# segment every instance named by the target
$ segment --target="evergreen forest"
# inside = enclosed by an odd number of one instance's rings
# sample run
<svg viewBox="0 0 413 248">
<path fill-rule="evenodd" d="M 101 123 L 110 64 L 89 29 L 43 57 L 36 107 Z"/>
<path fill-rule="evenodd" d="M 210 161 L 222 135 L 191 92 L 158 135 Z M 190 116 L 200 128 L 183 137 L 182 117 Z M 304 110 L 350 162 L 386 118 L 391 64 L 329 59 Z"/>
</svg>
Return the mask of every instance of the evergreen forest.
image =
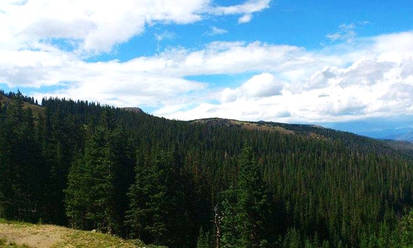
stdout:
<svg viewBox="0 0 413 248">
<path fill-rule="evenodd" d="M 0 92 L 0 218 L 38 223 L 49 223 L 87 230 L 96 230 L 129 239 L 139 239 L 148 244 L 162 245 L 172 248 L 245 248 L 271 247 L 290 248 L 364 248 L 413 247 L 413 154 L 407 149 L 400 150 L 382 141 L 311 125 L 297 125 L 267 122 L 244 122 L 221 119 L 208 119 L 189 121 L 170 120 L 149 115 L 143 112 L 101 105 L 91 102 L 52 98 L 38 102 L 21 94 Z"/>
</svg>

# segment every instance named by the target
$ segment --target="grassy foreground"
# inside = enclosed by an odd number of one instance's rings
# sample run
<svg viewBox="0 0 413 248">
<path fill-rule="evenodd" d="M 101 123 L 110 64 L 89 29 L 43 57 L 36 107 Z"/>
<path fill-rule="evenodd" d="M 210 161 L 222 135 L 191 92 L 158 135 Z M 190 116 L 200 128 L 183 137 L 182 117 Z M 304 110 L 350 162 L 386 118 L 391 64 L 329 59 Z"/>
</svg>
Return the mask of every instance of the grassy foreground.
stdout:
<svg viewBox="0 0 413 248">
<path fill-rule="evenodd" d="M 33 224 L 17 222 L 7 221 L 0 219 L 0 248 L 106 248 L 104 247 L 123 248 L 150 247 L 154 248 L 160 246 L 149 246 L 144 244 L 138 240 L 125 240 L 111 235 L 88 231 L 82 231 L 58 226 L 50 225 Z"/>
</svg>

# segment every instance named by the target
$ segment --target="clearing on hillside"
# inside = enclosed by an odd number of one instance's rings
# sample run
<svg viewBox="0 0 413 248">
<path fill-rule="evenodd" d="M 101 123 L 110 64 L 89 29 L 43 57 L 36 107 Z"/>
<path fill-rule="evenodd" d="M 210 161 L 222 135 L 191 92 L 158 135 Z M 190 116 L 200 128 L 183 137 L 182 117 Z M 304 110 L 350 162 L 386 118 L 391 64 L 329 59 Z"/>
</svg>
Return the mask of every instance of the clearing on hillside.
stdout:
<svg viewBox="0 0 413 248">
<path fill-rule="evenodd" d="M 99 248 L 103 247 L 107 248 L 111 247 L 115 248 L 157 247 L 159 246 L 148 246 L 137 240 L 126 240 L 110 235 L 96 232 L 76 230 L 58 226 L 50 225 L 31 224 L 16 222 L 0 221 L 0 248 Z"/>
</svg>

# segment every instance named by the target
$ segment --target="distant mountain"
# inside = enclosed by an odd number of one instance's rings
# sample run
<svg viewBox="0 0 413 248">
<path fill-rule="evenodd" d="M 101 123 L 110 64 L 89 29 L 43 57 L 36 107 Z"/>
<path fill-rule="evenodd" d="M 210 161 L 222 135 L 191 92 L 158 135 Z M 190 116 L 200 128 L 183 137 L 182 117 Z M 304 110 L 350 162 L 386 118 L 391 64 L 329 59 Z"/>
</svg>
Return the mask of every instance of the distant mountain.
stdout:
<svg viewBox="0 0 413 248">
<path fill-rule="evenodd" d="M 388 140 L 386 139 L 397 140 L 412 141 L 413 134 L 413 130 L 412 126 L 413 115 L 405 115 L 403 116 L 388 118 L 383 117 L 371 118 L 342 122 L 328 123 L 318 123 L 322 125 L 322 126 L 335 129 L 349 132 L 377 139 Z M 408 138 L 406 134 L 410 134 Z"/>
<path fill-rule="evenodd" d="M 400 141 L 404 141 L 413 142 L 413 131 L 409 131 L 401 134 L 387 136 L 386 139 L 388 139 Z"/>
</svg>

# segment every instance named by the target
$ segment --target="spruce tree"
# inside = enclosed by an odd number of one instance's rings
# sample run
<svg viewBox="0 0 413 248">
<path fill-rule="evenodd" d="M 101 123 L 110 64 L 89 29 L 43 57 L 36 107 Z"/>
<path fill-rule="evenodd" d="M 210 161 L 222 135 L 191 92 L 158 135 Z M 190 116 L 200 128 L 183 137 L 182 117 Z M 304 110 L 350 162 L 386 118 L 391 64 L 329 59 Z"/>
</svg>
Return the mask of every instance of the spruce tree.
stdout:
<svg viewBox="0 0 413 248">
<path fill-rule="evenodd" d="M 182 180 L 177 163 L 178 159 L 174 157 L 172 152 L 154 149 L 153 151 L 137 159 L 137 165 L 135 169 L 136 175 L 135 182 L 130 188 L 128 194 L 130 205 L 126 217 L 126 222 L 130 229 L 130 235 L 135 238 L 139 238 L 148 243 L 161 244 L 171 247 L 184 247 L 196 244 L 196 235 L 194 239 L 192 230 L 186 228 L 192 226 L 191 220 L 185 207 L 186 203 Z"/>
<path fill-rule="evenodd" d="M 91 136 L 86 144 L 84 156 L 73 164 L 69 175 L 68 187 L 66 191 L 66 208 L 67 214 L 73 226 L 85 229 L 95 228 L 101 231 L 108 232 L 112 232 L 115 224 L 114 217 L 114 212 L 115 204 L 114 200 L 113 171 L 112 164 L 110 160 L 110 150 L 108 149 L 107 140 L 108 131 L 103 128 L 97 128 Z"/>
<path fill-rule="evenodd" d="M 240 223 L 241 219 L 237 211 L 237 205 L 236 207 L 237 202 L 233 200 L 234 195 L 234 191 L 230 189 L 229 191 L 224 192 L 225 196 L 224 200 L 221 203 L 221 208 L 220 217 L 221 221 L 220 225 L 221 231 L 221 238 L 220 243 L 222 248 L 228 248 L 245 247 L 242 238 L 241 233 L 241 229 L 242 223 Z"/>
<path fill-rule="evenodd" d="M 68 175 L 68 186 L 65 190 L 65 198 L 66 214 L 69 220 L 69 222 L 72 228 L 85 229 L 92 229 L 94 224 L 87 220 L 87 214 L 90 210 L 91 202 L 91 193 L 90 189 L 92 180 L 91 177 L 92 174 L 84 159 L 83 154 L 82 154 L 73 162 Z"/>
<path fill-rule="evenodd" d="M 23 110 L 23 101 L 19 97 L 17 100 L 10 103 L 7 108 L 0 133 L 0 190 L 1 194 L 0 199 L 0 203 L 4 217 L 14 219 L 29 221 L 37 221 L 41 216 L 41 208 L 42 196 L 41 185 L 44 176 L 42 168 L 43 164 L 41 154 L 41 149 L 37 140 L 34 125 L 34 119 L 31 109 Z"/>
<path fill-rule="evenodd" d="M 126 223 L 130 230 L 130 236 L 134 238 L 138 238 L 150 243 L 158 243 L 165 238 L 166 231 L 165 215 L 167 214 L 165 209 L 166 201 L 166 186 L 162 180 L 166 171 L 162 163 L 162 158 L 157 158 L 153 161 L 144 155 L 138 158 L 135 170 L 136 175 L 135 182 L 130 188 L 128 194 L 130 205 L 126 215 Z"/>
<path fill-rule="evenodd" d="M 272 221 L 271 218 L 269 194 L 267 192 L 260 168 L 254 157 L 250 146 L 245 146 L 242 151 L 238 161 L 239 169 L 238 183 L 235 189 L 231 188 L 223 193 L 224 199 L 221 204 L 222 206 L 222 241 L 223 247 L 242 247 L 249 248 L 262 246 L 268 243 L 266 240 L 266 231 L 268 220 Z"/>
<path fill-rule="evenodd" d="M 112 231 L 118 234 L 125 235 L 126 233 L 123 223 L 125 218 L 125 213 L 128 208 L 128 202 L 127 193 L 131 184 L 134 182 L 134 174 L 135 156 L 129 141 L 129 138 L 126 131 L 122 127 L 118 127 L 110 132 L 109 140 L 108 141 L 109 157 L 112 166 L 111 177 L 113 184 L 113 220 Z"/>
</svg>

